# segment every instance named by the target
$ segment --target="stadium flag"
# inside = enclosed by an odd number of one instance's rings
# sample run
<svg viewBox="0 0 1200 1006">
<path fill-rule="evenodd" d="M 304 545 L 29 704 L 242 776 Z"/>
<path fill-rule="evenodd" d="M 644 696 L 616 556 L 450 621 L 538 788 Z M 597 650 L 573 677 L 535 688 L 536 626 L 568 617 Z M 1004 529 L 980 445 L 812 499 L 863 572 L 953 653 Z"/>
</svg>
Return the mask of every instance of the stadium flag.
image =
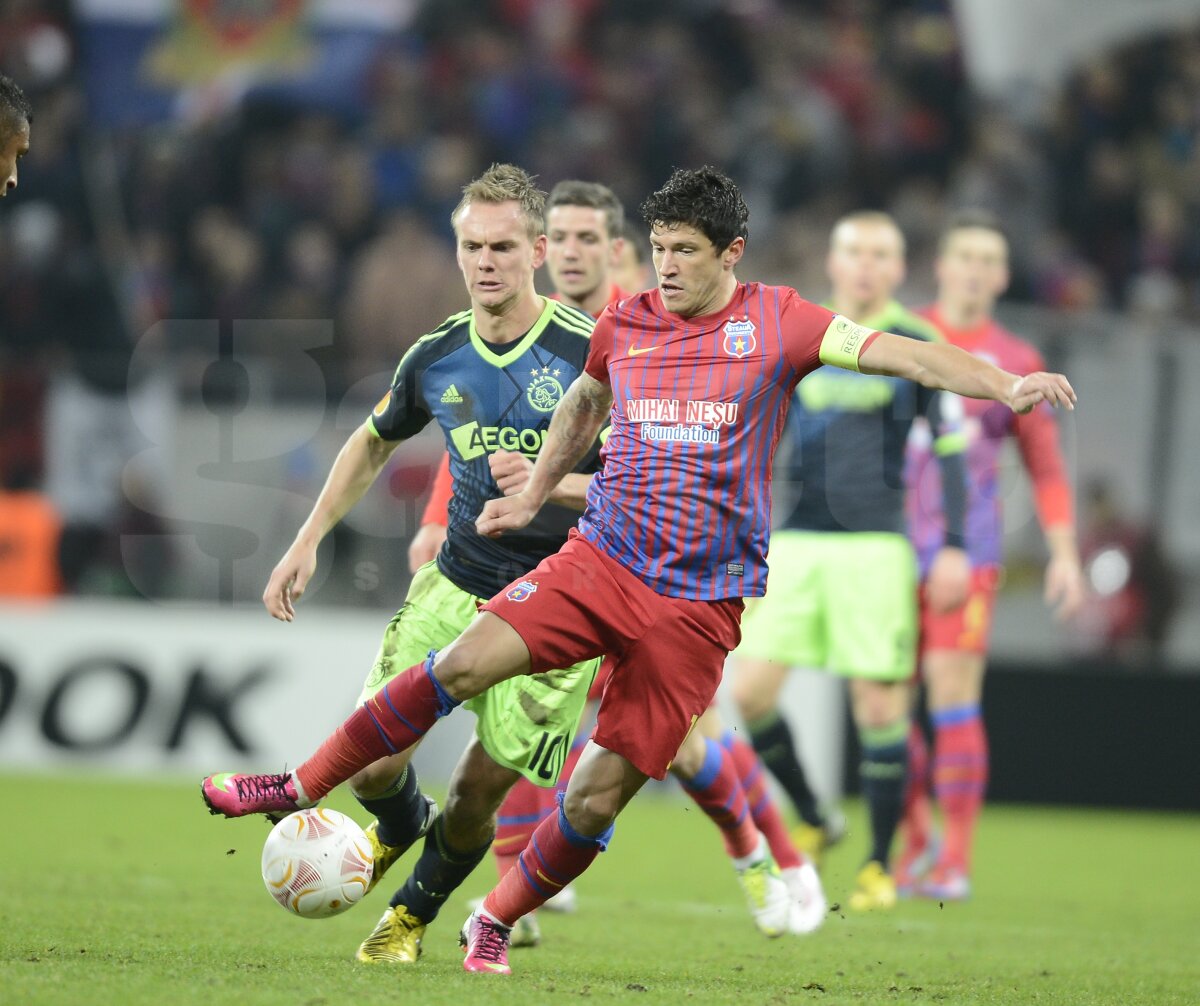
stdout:
<svg viewBox="0 0 1200 1006">
<path fill-rule="evenodd" d="M 78 4 L 80 55 L 92 120 L 104 126 L 142 125 L 166 119 L 203 117 L 225 110 L 252 94 L 270 95 L 283 101 L 350 113 L 360 110 L 363 83 L 380 49 L 397 38 L 412 19 L 416 0 L 260 0 L 250 3 L 227 0 L 81 0 Z"/>
</svg>

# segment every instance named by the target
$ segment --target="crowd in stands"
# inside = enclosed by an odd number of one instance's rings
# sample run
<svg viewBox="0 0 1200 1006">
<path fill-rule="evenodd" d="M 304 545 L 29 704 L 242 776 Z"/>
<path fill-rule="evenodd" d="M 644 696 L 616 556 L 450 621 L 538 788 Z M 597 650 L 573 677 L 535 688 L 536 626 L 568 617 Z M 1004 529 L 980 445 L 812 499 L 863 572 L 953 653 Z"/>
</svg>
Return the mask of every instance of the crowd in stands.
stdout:
<svg viewBox="0 0 1200 1006">
<path fill-rule="evenodd" d="M 0 211 L 0 410 L 5 420 L 0 469 L 24 483 L 42 472 L 43 438 L 36 405 L 50 375 L 70 373 L 95 395 L 125 396 L 140 370 L 129 365 L 134 352 L 164 354 L 199 389 L 213 352 L 201 329 L 159 322 L 175 319 L 331 319 L 335 344 L 315 353 L 335 391 L 391 361 L 464 300 L 447 221 L 462 184 L 494 160 L 512 160 L 538 174 L 546 187 L 567 176 L 603 179 L 633 208 L 677 165 L 717 163 L 740 181 L 752 210 L 748 275 L 791 284 L 815 297 L 823 290 L 823 250 L 831 220 L 862 205 L 890 209 L 909 236 L 914 300 L 925 293 L 932 242 L 948 209 L 967 204 L 1000 210 L 1013 231 L 1014 298 L 1069 310 L 1108 306 L 1160 315 L 1200 315 L 1198 204 L 1200 197 L 1200 28 L 1127 44 L 1075 70 L 1037 122 L 972 97 L 949 0 L 666 0 L 651 7 L 628 0 L 444 0 L 414 4 L 414 18 L 382 48 L 350 115 L 253 97 L 138 128 L 102 128 L 90 118 L 85 56 L 68 0 L 8 0 L 0 5 L 0 70 L 21 82 L 35 104 L 34 142 L 16 191 Z M 273 353 L 273 329 L 263 324 L 238 346 L 242 352 Z"/>
</svg>

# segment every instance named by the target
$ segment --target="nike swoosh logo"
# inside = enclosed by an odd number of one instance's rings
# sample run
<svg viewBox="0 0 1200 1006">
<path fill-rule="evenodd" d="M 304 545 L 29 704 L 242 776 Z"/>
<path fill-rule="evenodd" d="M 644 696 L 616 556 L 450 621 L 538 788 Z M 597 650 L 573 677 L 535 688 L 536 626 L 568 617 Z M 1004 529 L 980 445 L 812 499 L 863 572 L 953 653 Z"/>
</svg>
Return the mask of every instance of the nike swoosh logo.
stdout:
<svg viewBox="0 0 1200 1006">
<path fill-rule="evenodd" d="M 660 347 L 656 345 L 654 346 L 642 348 L 632 347 L 628 348 L 628 356 L 635 356 L 653 352 Z"/>
</svg>

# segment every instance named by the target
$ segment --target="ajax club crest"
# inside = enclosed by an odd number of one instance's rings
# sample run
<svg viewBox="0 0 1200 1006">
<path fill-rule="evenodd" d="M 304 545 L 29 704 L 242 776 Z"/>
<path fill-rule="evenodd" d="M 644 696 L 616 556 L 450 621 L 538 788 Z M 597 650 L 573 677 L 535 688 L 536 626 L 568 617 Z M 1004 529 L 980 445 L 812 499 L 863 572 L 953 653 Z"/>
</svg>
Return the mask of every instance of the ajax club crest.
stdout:
<svg viewBox="0 0 1200 1006">
<path fill-rule="evenodd" d="M 723 328 L 724 336 L 722 344 L 722 348 L 725 354 L 734 358 L 741 359 L 754 352 L 757 347 L 754 323 L 747 318 L 740 320 L 730 319 Z"/>
<path fill-rule="evenodd" d="M 557 379 L 558 370 L 551 374 L 548 368 L 544 367 L 540 371 L 536 370 L 532 371 L 533 377 L 526 390 L 526 398 L 530 406 L 541 412 L 549 413 L 553 411 L 563 396 L 563 387 Z"/>
</svg>

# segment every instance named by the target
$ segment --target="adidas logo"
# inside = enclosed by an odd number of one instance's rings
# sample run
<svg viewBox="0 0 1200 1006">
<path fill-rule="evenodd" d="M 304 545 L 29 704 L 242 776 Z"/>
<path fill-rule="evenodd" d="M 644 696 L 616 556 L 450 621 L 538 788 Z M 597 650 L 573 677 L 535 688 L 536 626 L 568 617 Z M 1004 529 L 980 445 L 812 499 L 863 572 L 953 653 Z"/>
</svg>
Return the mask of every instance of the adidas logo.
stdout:
<svg viewBox="0 0 1200 1006">
<path fill-rule="evenodd" d="M 463 402 L 463 398 L 454 385 L 451 385 L 444 393 L 439 401 L 444 404 L 458 404 Z"/>
</svg>

